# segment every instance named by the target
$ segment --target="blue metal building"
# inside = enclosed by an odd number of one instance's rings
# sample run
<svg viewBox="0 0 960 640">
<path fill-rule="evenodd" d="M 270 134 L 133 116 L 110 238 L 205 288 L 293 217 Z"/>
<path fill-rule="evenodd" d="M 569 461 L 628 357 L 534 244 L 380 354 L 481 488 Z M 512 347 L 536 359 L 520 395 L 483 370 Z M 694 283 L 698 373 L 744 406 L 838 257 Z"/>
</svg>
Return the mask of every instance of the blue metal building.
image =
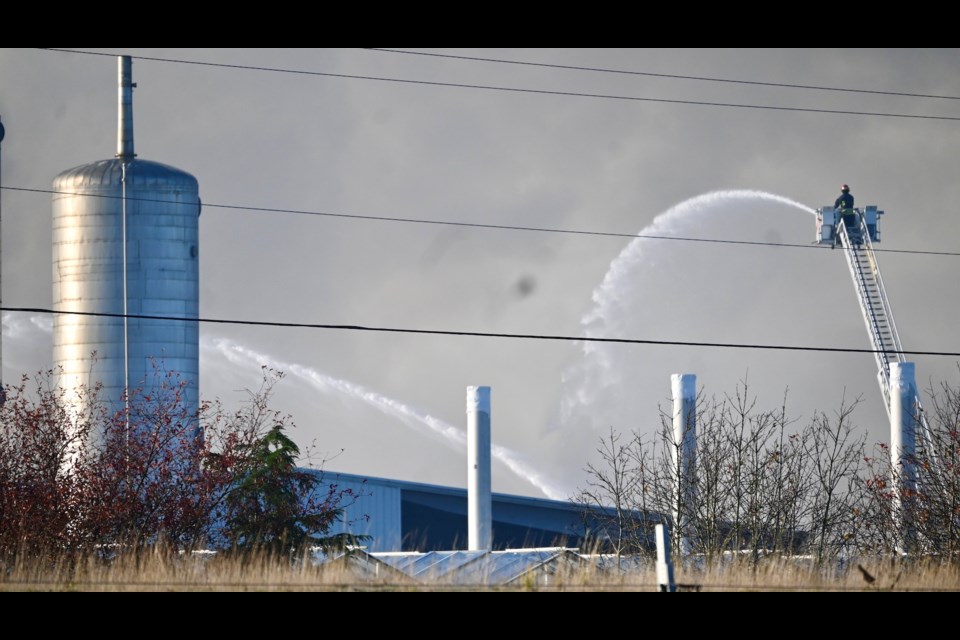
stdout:
<svg viewBox="0 0 960 640">
<path fill-rule="evenodd" d="M 423 551 L 467 549 L 467 489 L 342 473 L 324 472 L 324 485 L 335 484 L 338 490 L 351 490 L 355 497 L 346 508 L 344 521 L 333 532 L 348 532 L 368 535 L 372 538 L 366 545 L 369 551 Z M 582 547 L 588 528 L 593 528 L 582 507 L 571 502 L 493 493 L 493 550 L 539 547 Z"/>
</svg>

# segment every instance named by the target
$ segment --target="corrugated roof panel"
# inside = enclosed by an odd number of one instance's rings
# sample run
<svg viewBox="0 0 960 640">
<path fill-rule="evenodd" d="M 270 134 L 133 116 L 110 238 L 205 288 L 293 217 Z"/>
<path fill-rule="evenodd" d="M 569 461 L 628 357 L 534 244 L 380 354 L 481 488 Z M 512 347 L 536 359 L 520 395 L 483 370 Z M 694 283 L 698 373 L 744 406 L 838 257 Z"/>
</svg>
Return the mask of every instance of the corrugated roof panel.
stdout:
<svg viewBox="0 0 960 640">
<path fill-rule="evenodd" d="M 423 554 L 418 552 L 375 552 L 375 557 L 383 562 L 404 573 L 412 576 L 413 572 L 412 567 Z"/>
<path fill-rule="evenodd" d="M 569 549 L 555 548 L 488 552 L 484 551 L 446 551 L 387 553 L 372 553 L 373 557 L 415 579 L 424 582 L 434 581 L 446 584 L 473 585 L 497 585 L 512 582 L 532 571 L 543 571 L 551 575 L 564 566 L 581 563 L 581 558 Z"/>
<path fill-rule="evenodd" d="M 482 551 L 454 551 L 438 552 L 434 551 L 427 554 L 417 563 L 412 576 L 416 578 L 439 579 L 444 577 L 451 573 L 457 572 L 467 565 L 482 558 L 488 552 Z"/>
<path fill-rule="evenodd" d="M 468 568 L 457 576 L 459 584 L 503 584 L 514 580 L 532 569 L 550 561 L 558 555 L 558 550 L 525 550 L 521 551 L 512 551 L 492 552 L 480 562 Z"/>
</svg>

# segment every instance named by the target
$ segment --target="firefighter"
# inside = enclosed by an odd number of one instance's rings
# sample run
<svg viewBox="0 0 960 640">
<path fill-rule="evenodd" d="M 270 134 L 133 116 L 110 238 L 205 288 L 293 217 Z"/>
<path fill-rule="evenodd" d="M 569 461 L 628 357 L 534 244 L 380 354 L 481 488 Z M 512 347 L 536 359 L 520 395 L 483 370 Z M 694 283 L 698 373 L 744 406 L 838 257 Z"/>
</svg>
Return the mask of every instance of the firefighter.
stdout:
<svg viewBox="0 0 960 640">
<path fill-rule="evenodd" d="M 850 187 L 846 184 L 841 185 L 841 195 L 835 200 L 835 207 L 843 211 L 848 210 L 852 210 L 854 207 L 854 198 L 850 191 Z"/>
<path fill-rule="evenodd" d="M 841 185 L 841 195 L 835 200 L 835 206 L 842 219 L 850 239 L 858 244 L 861 242 L 860 237 L 860 231 L 854 206 L 854 197 L 850 192 L 850 187 L 846 184 Z"/>
</svg>

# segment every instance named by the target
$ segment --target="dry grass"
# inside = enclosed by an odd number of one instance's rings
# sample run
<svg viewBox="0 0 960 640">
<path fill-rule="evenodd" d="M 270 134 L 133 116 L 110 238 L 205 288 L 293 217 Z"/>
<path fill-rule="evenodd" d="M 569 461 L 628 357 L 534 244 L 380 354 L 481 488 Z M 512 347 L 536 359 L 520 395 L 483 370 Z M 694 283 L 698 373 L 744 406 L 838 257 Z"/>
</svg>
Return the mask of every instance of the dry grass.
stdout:
<svg viewBox="0 0 960 640">
<path fill-rule="evenodd" d="M 756 566 L 748 562 L 732 563 L 703 568 L 692 565 L 676 568 L 676 579 L 681 591 L 932 591 L 940 590 L 960 591 L 960 566 L 923 561 L 906 561 L 898 559 L 855 562 L 841 570 L 826 570 L 796 558 L 767 558 Z M 657 590 L 655 573 L 651 564 L 650 569 L 623 573 L 597 572 L 591 568 L 567 575 L 558 580 L 566 589 L 627 590 Z"/>
<path fill-rule="evenodd" d="M 296 562 L 265 556 L 241 559 L 237 557 L 217 557 L 210 554 L 177 554 L 156 550 L 139 554 L 125 554 L 108 562 L 92 556 L 74 561 L 64 558 L 19 561 L 0 575 L 0 591 L 271 591 L 374 590 L 388 587 L 385 580 L 360 575 L 344 563 L 337 561 L 320 567 L 308 562 Z"/>
<path fill-rule="evenodd" d="M 371 569 L 369 565 L 341 560 L 318 566 L 308 562 L 294 563 L 264 556 L 245 559 L 205 554 L 178 554 L 156 550 L 139 554 L 125 554 L 109 562 L 92 556 L 74 562 L 64 558 L 22 560 L 0 570 L 0 591 L 423 591 L 448 590 L 537 591 L 657 591 L 653 567 L 624 573 L 597 570 L 593 562 L 525 575 L 507 586 L 461 585 L 438 580 L 419 583 L 393 571 Z M 757 568 L 747 563 L 706 569 L 679 567 L 676 580 L 687 590 L 710 591 L 801 591 L 960 590 L 960 567 L 923 562 L 883 561 L 856 563 L 843 572 L 825 572 L 791 559 L 765 559 Z"/>
<path fill-rule="evenodd" d="M 677 573 L 677 582 L 700 584 L 703 591 L 861 591 L 960 590 L 960 568 L 954 565 L 944 565 L 921 561 L 906 561 L 898 559 L 855 562 L 843 569 L 825 570 L 795 559 L 768 559 L 756 567 L 745 563 L 738 566 L 717 567 L 707 570 L 682 570 Z"/>
</svg>

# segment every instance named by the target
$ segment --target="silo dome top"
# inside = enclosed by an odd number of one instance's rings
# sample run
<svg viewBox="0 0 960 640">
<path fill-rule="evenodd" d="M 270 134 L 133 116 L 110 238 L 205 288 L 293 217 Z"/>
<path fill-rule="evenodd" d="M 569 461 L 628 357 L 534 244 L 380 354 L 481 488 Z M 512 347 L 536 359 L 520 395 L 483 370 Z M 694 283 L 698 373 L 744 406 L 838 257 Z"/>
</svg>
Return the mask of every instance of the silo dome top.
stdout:
<svg viewBox="0 0 960 640">
<path fill-rule="evenodd" d="M 198 191 L 199 187 L 197 179 L 193 175 L 171 166 L 156 162 L 140 159 L 127 159 L 127 172 L 128 188 L 177 189 Z M 117 187 L 122 184 L 122 166 L 124 161 L 118 157 L 94 162 L 69 169 L 59 174 L 54 180 L 54 190 L 68 192 L 79 189 L 93 189 Z"/>
</svg>

